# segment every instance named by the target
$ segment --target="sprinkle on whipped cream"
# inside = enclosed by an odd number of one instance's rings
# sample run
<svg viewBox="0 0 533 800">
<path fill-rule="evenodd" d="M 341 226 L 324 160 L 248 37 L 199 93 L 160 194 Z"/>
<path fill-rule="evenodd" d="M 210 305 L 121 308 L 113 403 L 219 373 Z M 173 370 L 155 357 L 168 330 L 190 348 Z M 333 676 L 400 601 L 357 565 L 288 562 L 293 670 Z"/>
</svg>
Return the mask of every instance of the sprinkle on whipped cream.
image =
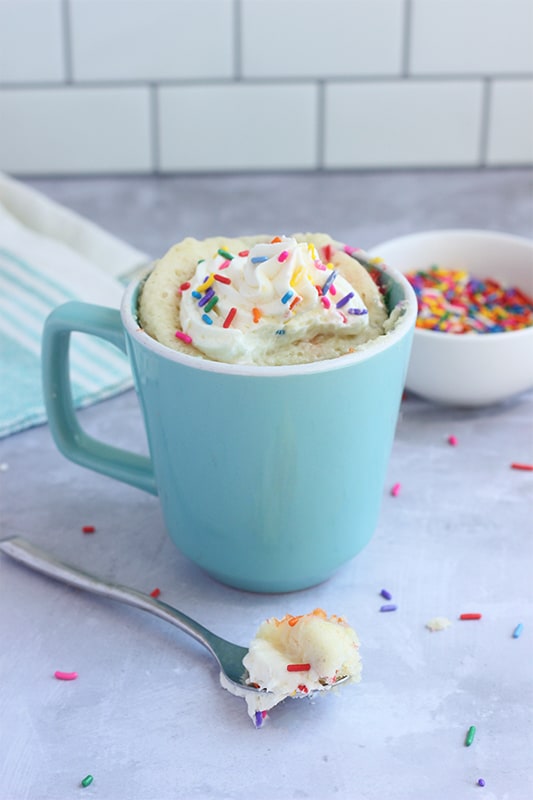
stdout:
<svg viewBox="0 0 533 800">
<path fill-rule="evenodd" d="M 182 331 L 205 355 L 216 360 L 260 362 L 264 353 L 275 346 L 272 337 L 284 335 L 286 344 L 332 335 L 350 336 L 360 332 L 368 326 L 368 310 L 362 298 L 345 278 L 341 276 L 331 263 L 323 263 L 314 244 L 298 241 L 290 237 L 275 237 L 271 242 L 255 244 L 251 250 L 234 254 L 220 247 L 209 259 L 199 261 L 189 287 L 182 289 L 181 310 Z"/>
</svg>

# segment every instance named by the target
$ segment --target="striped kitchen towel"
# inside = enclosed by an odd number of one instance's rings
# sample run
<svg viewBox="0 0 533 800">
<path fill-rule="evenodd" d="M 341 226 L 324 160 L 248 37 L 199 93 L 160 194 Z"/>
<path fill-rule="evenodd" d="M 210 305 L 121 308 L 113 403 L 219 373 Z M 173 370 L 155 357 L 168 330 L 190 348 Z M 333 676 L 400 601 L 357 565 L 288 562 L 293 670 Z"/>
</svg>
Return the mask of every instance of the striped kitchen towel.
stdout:
<svg viewBox="0 0 533 800">
<path fill-rule="evenodd" d="M 151 261 L 148 256 L 124 243 L 84 219 L 19 182 L 0 174 L 0 437 L 47 421 L 42 393 L 40 353 L 43 324 L 51 309 L 69 300 L 78 300 L 114 307 L 119 306 L 124 287 L 121 277 L 126 277 Z M 75 333 L 71 342 L 71 377 L 75 406 L 81 407 L 129 388 L 133 384 L 126 356 L 111 345 L 99 339 Z"/>
</svg>

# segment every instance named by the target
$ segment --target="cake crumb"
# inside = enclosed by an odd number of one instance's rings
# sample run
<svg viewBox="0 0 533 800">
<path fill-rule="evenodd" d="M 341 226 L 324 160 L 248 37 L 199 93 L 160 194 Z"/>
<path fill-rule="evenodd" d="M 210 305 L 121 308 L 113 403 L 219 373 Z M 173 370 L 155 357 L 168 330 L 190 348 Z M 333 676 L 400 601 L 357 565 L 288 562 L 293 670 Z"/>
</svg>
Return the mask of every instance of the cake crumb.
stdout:
<svg viewBox="0 0 533 800">
<path fill-rule="evenodd" d="M 435 617 L 426 623 L 426 628 L 433 632 L 436 631 L 440 631 L 445 629 L 451 625 L 451 621 L 445 617 Z"/>
</svg>

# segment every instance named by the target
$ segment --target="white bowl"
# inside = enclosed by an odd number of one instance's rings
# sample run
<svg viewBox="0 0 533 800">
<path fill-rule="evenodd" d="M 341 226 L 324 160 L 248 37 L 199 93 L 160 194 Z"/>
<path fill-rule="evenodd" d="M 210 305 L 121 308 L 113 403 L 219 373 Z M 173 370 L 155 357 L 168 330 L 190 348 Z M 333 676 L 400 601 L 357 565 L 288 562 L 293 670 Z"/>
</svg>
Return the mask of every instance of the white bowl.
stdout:
<svg viewBox="0 0 533 800">
<path fill-rule="evenodd" d="M 473 334 L 455 334 L 416 328 L 405 387 L 423 397 L 439 403 L 466 406 L 480 406 L 499 402 L 515 394 L 533 387 L 533 326 L 516 331 Z M 447 269 L 463 269 L 473 276 L 482 279 L 493 278 L 505 286 L 516 286 L 533 298 L 533 242 L 524 238 L 495 232 L 465 229 L 432 231 L 405 236 L 385 242 L 371 249 L 370 255 L 380 257 L 389 265 L 405 273 L 425 269 L 434 264 Z"/>
</svg>

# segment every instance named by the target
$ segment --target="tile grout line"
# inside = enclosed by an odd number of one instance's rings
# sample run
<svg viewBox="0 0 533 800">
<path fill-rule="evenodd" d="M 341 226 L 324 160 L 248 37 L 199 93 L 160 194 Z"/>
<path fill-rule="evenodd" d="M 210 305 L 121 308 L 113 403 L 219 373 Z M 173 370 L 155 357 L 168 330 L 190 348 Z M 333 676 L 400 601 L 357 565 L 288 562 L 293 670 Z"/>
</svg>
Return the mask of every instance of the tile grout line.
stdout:
<svg viewBox="0 0 533 800">
<path fill-rule="evenodd" d="M 316 133 L 316 162 L 315 169 L 323 171 L 325 167 L 325 139 L 326 117 L 326 82 L 323 80 L 319 80 L 316 85 L 317 93 L 317 110 Z"/>
<path fill-rule="evenodd" d="M 242 13 L 241 0 L 233 0 L 233 34 L 234 38 L 233 57 L 234 81 L 240 82 L 242 79 Z"/>
<path fill-rule="evenodd" d="M 295 86 L 316 85 L 317 81 L 322 81 L 326 87 L 329 83 L 361 85 L 370 84 L 386 84 L 447 83 L 482 82 L 498 80 L 530 82 L 533 78 L 533 73 L 491 73 L 490 76 L 484 73 L 467 73 L 455 74 L 437 73 L 433 74 L 425 73 L 417 75 L 410 74 L 407 81 L 403 75 L 337 75 L 320 78 L 316 76 L 302 77 L 259 77 L 234 79 L 213 77 L 203 78 L 163 78 L 154 80 L 138 79 L 72 79 L 68 81 L 81 90 L 92 88 L 104 89 L 139 88 L 150 86 L 179 88 L 184 87 L 230 87 L 236 84 L 255 86 L 276 85 Z M 65 85 L 65 81 L 57 81 L 49 80 L 40 82 L 27 80 L 15 82 L 0 81 L 0 90 L 9 91 L 40 89 L 46 90 L 59 88 Z"/>
<path fill-rule="evenodd" d="M 412 15 L 412 5 L 411 0 L 404 0 L 403 25 L 403 40 L 402 63 L 402 77 L 405 79 L 409 78 L 410 64 L 411 37 Z"/>
<path fill-rule="evenodd" d="M 158 85 L 152 82 L 149 86 L 150 95 L 149 104 L 150 126 L 151 146 L 152 174 L 161 174 L 160 151 L 160 130 L 159 97 Z"/>
<path fill-rule="evenodd" d="M 65 74 L 65 79 L 64 84 L 73 84 L 72 40 L 72 32 L 71 23 L 70 4 L 69 0 L 62 0 L 61 6 L 62 28 L 63 52 L 63 59 Z"/>
<path fill-rule="evenodd" d="M 479 162 L 480 166 L 487 166 L 489 131 L 493 81 L 489 78 L 485 78 L 483 82 L 482 97 L 481 119 L 480 124 L 479 157 Z"/>
</svg>

